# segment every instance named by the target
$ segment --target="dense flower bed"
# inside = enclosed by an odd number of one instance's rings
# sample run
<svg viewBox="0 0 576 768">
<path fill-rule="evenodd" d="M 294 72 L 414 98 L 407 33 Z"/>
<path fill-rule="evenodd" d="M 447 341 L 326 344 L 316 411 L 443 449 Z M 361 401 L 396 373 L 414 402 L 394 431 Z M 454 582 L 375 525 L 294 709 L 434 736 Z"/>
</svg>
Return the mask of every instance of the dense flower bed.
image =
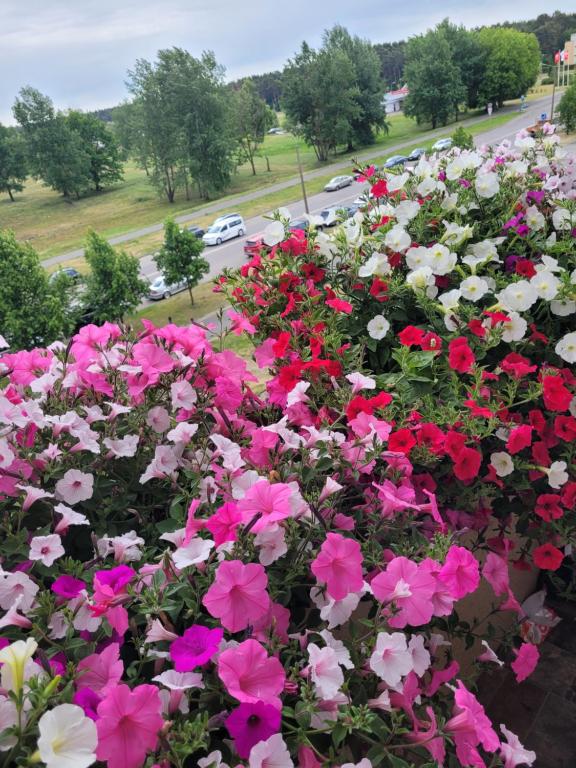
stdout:
<svg viewBox="0 0 576 768">
<path fill-rule="evenodd" d="M 574 390 L 574 241 L 573 162 L 562 159 L 551 136 L 541 148 L 522 137 L 517 147 L 420 162 L 414 174 L 379 178 L 366 171 L 375 197 L 363 213 L 333 236 L 286 236 L 280 222 L 269 229 L 276 246 L 221 282 L 237 306 L 231 314 L 233 329 L 255 337 L 257 364 L 272 372 L 263 395 L 240 357 L 212 348 L 199 327 L 147 326 L 140 334 L 112 325 L 86 327 L 66 346 L 4 355 L 0 411 L 1 569 L 0 584 L 0 766 L 44 763 L 51 768 L 170 766 L 279 768 L 527 765 L 536 759 L 503 724 L 490 722 L 473 692 L 473 670 L 461 670 L 451 643 L 477 641 L 483 621 L 460 621 L 458 601 L 474 599 L 484 577 L 501 612 L 517 619 L 521 610 L 510 586 L 510 568 L 558 568 L 574 536 Z M 528 677 L 537 663 L 538 649 L 513 631 L 477 653 L 477 667 L 510 663 L 518 681 Z"/>
</svg>

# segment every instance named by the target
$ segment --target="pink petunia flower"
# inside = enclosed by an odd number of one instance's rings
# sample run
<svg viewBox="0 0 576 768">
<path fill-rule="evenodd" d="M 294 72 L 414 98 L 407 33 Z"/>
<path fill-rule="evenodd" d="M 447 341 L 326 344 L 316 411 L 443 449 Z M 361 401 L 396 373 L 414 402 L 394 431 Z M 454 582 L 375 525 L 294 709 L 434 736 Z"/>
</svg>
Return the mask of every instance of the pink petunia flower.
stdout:
<svg viewBox="0 0 576 768">
<path fill-rule="evenodd" d="M 457 546 L 452 546 L 449 550 L 444 564 L 438 574 L 438 578 L 447 585 L 452 595 L 456 599 L 461 599 L 466 595 L 476 590 L 480 581 L 479 563 L 466 548 Z"/>
<path fill-rule="evenodd" d="M 78 665 L 77 690 L 88 688 L 101 696 L 106 694 L 111 689 L 115 688 L 121 679 L 124 672 L 124 667 L 119 655 L 119 643 L 111 643 L 102 652 L 92 654 L 82 659 Z"/>
<path fill-rule="evenodd" d="M 532 674 L 537 665 L 539 658 L 539 651 L 537 647 L 530 643 L 523 643 L 519 649 L 513 651 L 516 655 L 516 659 L 511 663 L 511 667 L 515 674 L 517 683 L 520 683 Z"/>
<path fill-rule="evenodd" d="M 311 571 L 320 583 L 326 584 L 327 592 L 334 600 L 343 600 L 349 593 L 361 591 L 363 585 L 363 576 L 362 567 L 363 559 L 359 542 L 336 533 L 328 533 L 317 556 L 311 564 Z"/>
<path fill-rule="evenodd" d="M 238 511 L 242 514 L 243 522 L 248 523 L 257 518 L 251 529 L 255 534 L 273 524 L 291 516 L 292 510 L 290 503 L 293 491 L 289 485 L 284 483 L 276 483 L 272 484 L 267 480 L 261 480 L 247 490 L 244 497 L 238 502 Z"/>
<path fill-rule="evenodd" d="M 22 611 L 27 612 L 32 606 L 39 588 L 37 584 L 26 574 L 19 571 L 0 573 L 0 607 L 4 610 L 8 610 L 18 598 L 21 598 L 20 606 Z"/>
<path fill-rule="evenodd" d="M 506 560 L 493 552 L 489 552 L 482 570 L 482 575 L 489 583 L 497 596 L 504 594 L 508 591 L 509 583 L 509 579 L 508 566 Z"/>
<path fill-rule="evenodd" d="M 249 757 L 249 768 L 294 768 L 294 764 L 290 756 L 290 754 L 281 734 L 275 734 L 265 741 L 261 741 L 254 746 L 251 751 Z"/>
<path fill-rule="evenodd" d="M 71 599 L 75 598 L 86 588 L 86 584 L 81 580 L 65 574 L 58 577 L 51 585 L 51 591 L 60 597 L 67 599 Z"/>
<path fill-rule="evenodd" d="M 156 749 L 159 731 L 163 724 L 161 713 L 162 705 L 158 689 L 151 685 L 141 685 L 131 690 L 127 685 L 118 685 L 110 690 L 105 698 L 98 706 L 97 713 L 99 718 L 97 722 L 98 744 L 96 753 L 98 760 L 107 761 L 108 768 L 141 768 L 148 752 Z"/>
<path fill-rule="evenodd" d="M 93 492 L 94 478 L 92 474 L 84 473 L 79 470 L 73 469 L 69 469 L 56 484 L 55 488 L 56 492 L 56 497 L 68 504 L 75 504 L 79 502 L 88 500 L 92 498 Z"/>
<path fill-rule="evenodd" d="M 500 747 L 500 755 L 504 762 L 504 768 L 515 768 L 525 765 L 531 767 L 536 759 L 536 752 L 525 749 L 519 740 L 518 736 L 501 724 L 500 729 L 508 743 L 502 743 Z"/>
<path fill-rule="evenodd" d="M 262 565 L 251 563 L 245 565 L 239 560 L 223 561 L 218 568 L 214 582 L 208 590 L 203 599 L 203 604 L 212 616 L 220 619 L 223 626 L 231 632 L 237 632 L 245 629 L 267 613 L 270 605 L 270 599 L 266 589 L 268 584 L 268 578 Z"/>
<path fill-rule="evenodd" d="M 61 537 L 57 534 L 51 534 L 46 536 L 38 536 L 33 538 L 30 543 L 29 559 L 33 561 L 39 561 L 45 566 L 49 567 L 59 558 L 65 554 L 65 551 L 61 541 Z"/>
<path fill-rule="evenodd" d="M 479 743 L 488 752 L 494 752 L 501 746 L 498 737 L 485 713 L 484 709 L 473 694 L 458 680 L 455 695 L 455 705 L 453 711 L 453 717 L 444 725 L 444 730 L 453 737 L 456 747 L 456 753 L 461 765 L 475 767 L 480 766 L 484 763 L 477 749 Z"/>
<path fill-rule="evenodd" d="M 268 656 L 263 646 L 257 641 L 250 639 L 220 653 L 218 661 L 218 674 L 229 694 L 241 702 L 252 703 L 260 701 L 280 707 L 280 702 L 279 696 L 283 689 L 285 681 L 285 674 L 283 666 L 277 658 Z"/>
<path fill-rule="evenodd" d="M 220 628 L 213 629 L 200 625 L 193 625 L 185 630 L 184 634 L 173 641 L 170 646 L 170 656 L 177 672 L 187 672 L 208 663 L 217 652 L 224 633 Z"/>
<path fill-rule="evenodd" d="M 384 632 L 380 632 L 377 637 L 376 645 L 369 662 L 370 667 L 389 687 L 395 687 L 401 682 L 402 678 L 410 673 L 413 668 L 413 659 L 411 650 L 407 647 L 406 636 L 402 633 L 396 632 L 391 634 Z"/>
<path fill-rule="evenodd" d="M 259 701 L 254 703 L 243 703 L 230 714 L 225 722 L 225 726 L 233 739 L 236 751 L 242 759 L 247 759 L 253 746 L 279 732 L 281 723 L 281 712 L 274 706 Z"/>
<path fill-rule="evenodd" d="M 370 585 L 375 596 L 381 603 L 393 603 L 398 610 L 388 621 L 390 626 L 396 628 L 402 628 L 407 625 L 420 626 L 429 622 L 432 617 L 434 609 L 432 598 L 436 590 L 436 580 L 429 570 L 424 568 L 404 557 L 396 557 L 388 563 L 386 571 L 377 575 L 372 581 Z"/>
</svg>

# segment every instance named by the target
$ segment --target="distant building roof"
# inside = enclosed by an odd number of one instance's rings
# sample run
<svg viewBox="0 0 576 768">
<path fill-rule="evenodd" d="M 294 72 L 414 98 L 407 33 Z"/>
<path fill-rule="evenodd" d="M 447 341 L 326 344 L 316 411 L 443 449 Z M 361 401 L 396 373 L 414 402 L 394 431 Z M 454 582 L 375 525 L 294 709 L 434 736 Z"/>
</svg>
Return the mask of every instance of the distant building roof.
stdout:
<svg viewBox="0 0 576 768">
<path fill-rule="evenodd" d="M 400 98 L 409 94 L 409 90 L 407 86 L 405 86 L 399 89 L 387 92 L 385 95 L 386 98 L 392 98 L 390 99 Z"/>
</svg>

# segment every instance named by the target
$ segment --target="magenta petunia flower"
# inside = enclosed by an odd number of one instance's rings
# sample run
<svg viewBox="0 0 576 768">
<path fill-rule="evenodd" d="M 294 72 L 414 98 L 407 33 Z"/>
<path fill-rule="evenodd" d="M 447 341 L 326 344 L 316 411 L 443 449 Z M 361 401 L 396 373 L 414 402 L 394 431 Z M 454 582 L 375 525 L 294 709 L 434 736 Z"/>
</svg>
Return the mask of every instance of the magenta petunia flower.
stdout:
<svg viewBox="0 0 576 768">
<path fill-rule="evenodd" d="M 335 600 L 343 600 L 349 593 L 361 591 L 363 585 L 362 565 L 363 559 L 359 543 L 354 540 L 335 533 L 328 533 L 317 556 L 311 565 L 312 572 L 320 583 L 325 583 L 329 596 Z"/>
<path fill-rule="evenodd" d="M 69 599 L 75 598 L 86 588 L 86 584 L 81 580 L 68 575 L 61 575 L 51 584 L 51 591 L 57 595 L 64 598 Z"/>
<path fill-rule="evenodd" d="M 515 674 L 517 682 L 520 683 L 532 674 L 537 665 L 539 658 L 539 650 L 534 644 L 528 643 L 523 643 L 518 650 L 514 649 L 516 656 L 515 660 L 511 663 L 511 667 Z"/>
<path fill-rule="evenodd" d="M 229 715 L 225 722 L 225 726 L 234 740 L 236 750 L 241 759 L 248 759 L 251 750 L 254 745 L 269 738 L 280 731 L 281 713 L 275 706 L 259 701 L 254 703 L 243 703 Z"/>
<path fill-rule="evenodd" d="M 177 672 L 186 672 L 191 671 L 209 662 L 217 651 L 224 634 L 223 630 L 219 628 L 213 629 L 200 625 L 193 625 L 184 631 L 183 635 L 172 642 L 170 646 L 170 656 Z"/>
<path fill-rule="evenodd" d="M 423 568 L 405 557 L 396 557 L 389 562 L 385 571 L 377 575 L 371 582 L 371 587 L 377 600 L 383 603 L 393 603 L 398 611 L 387 620 L 390 626 L 396 628 L 403 628 L 407 625 L 420 626 L 429 622 L 434 612 L 434 604 L 432 598 L 436 590 L 436 579 L 427 567 Z"/>
<path fill-rule="evenodd" d="M 76 692 L 73 697 L 73 703 L 82 708 L 85 715 L 94 721 L 98 720 L 97 708 L 103 698 L 90 688 L 86 687 Z"/>
<path fill-rule="evenodd" d="M 243 522 L 247 524 L 255 520 L 250 529 L 255 533 L 261 532 L 271 525 L 291 516 L 293 512 L 290 502 L 294 490 L 286 483 L 276 483 L 272 484 L 267 480 L 260 480 L 250 488 L 239 502 L 237 508 L 242 515 Z"/>
</svg>

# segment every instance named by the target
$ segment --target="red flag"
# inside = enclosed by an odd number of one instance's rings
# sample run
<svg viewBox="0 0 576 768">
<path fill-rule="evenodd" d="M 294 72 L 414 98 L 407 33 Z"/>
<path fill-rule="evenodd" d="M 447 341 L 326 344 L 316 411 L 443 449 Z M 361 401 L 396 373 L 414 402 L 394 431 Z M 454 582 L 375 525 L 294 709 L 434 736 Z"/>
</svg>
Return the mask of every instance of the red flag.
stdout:
<svg viewBox="0 0 576 768">
<path fill-rule="evenodd" d="M 557 51 L 554 56 L 554 63 L 559 65 L 561 57 L 561 52 L 559 51 Z"/>
</svg>

